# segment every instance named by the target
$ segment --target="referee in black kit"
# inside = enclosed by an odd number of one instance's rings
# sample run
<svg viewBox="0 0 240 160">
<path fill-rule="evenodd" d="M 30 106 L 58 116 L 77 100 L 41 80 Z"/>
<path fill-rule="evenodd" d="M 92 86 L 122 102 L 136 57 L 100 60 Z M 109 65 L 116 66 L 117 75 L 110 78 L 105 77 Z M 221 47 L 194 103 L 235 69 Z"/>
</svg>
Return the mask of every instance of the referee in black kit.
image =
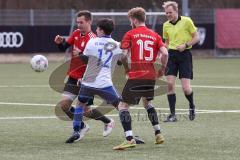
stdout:
<svg viewBox="0 0 240 160">
<path fill-rule="evenodd" d="M 164 2 L 163 7 L 165 11 L 168 21 L 165 22 L 163 26 L 163 37 L 167 46 L 169 50 L 169 57 L 166 72 L 165 74 L 167 79 L 168 85 L 168 96 L 167 94 L 170 110 L 170 114 L 164 122 L 173 122 L 177 121 L 175 113 L 176 96 L 175 91 L 175 84 L 176 78 L 179 72 L 179 78 L 181 81 L 182 88 L 184 92 L 185 96 L 189 102 L 189 119 L 194 121 L 195 117 L 195 107 L 193 97 L 193 91 L 190 84 L 190 80 L 193 79 L 192 55 L 190 51 L 191 47 L 199 41 L 199 38 L 197 33 L 197 29 L 193 23 L 193 21 L 188 17 L 178 15 L 178 4 L 173 1 Z"/>
</svg>

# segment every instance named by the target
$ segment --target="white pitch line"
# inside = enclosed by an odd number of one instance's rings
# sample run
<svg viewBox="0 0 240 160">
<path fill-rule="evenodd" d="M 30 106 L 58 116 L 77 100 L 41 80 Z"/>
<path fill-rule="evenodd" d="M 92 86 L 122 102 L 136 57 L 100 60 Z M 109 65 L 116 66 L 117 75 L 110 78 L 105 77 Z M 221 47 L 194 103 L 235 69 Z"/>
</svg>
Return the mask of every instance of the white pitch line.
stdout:
<svg viewBox="0 0 240 160">
<path fill-rule="evenodd" d="M 0 117 L 0 120 L 19 120 L 34 119 L 59 119 L 55 116 L 30 116 L 28 117 Z M 196 112 L 196 114 L 207 114 L 222 113 L 240 113 L 240 110 L 230 110 L 228 111 L 218 111 L 212 112 L 214 111 L 208 112 Z M 146 114 L 142 114 L 136 113 L 138 114 L 131 114 L 134 119 L 134 116 L 147 116 Z M 118 114 L 109 114 L 111 115 L 107 115 L 105 116 L 112 117 L 117 117 L 120 115 Z M 178 115 L 188 115 L 188 112 L 180 112 L 178 113 L 176 114 Z M 167 115 L 170 113 L 161 113 L 161 115 Z"/>
<path fill-rule="evenodd" d="M 240 110 L 217 110 L 213 111 L 209 110 L 210 111 L 203 111 L 198 113 L 240 113 Z"/>
<path fill-rule="evenodd" d="M 0 120 L 13 120 L 30 119 L 57 119 L 57 117 L 55 116 L 31 116 L 27 117 L 0 117 Z M 240 113 L 240 110 L 196 110 L 196 113 L 199 114 L 206 114 L 223 113 Z M 16 103 L 4 102 L 0 102 L 0 105 L 10 105 L 27 106 L 55 106 L 55 104 L 47 104 L 29 103 Z M 144 108 L 142 107 L 132 107 L 131 110 L 144 110 Z M 176 114 L 181 115 L 186 115 L 189 113 L 187 112 L 179 112 Z M 156 108 L 156 110 L 162 110 L 167 111 L 170 109 L 166 108 Z M 117 117 L 120 115 L 116 114 L 107 115 L 107 116 L 112 117 Z M 175 110 L 184 111 L 188 111 L 188 109 L 177 109 Z M 136 115 L 145 116 L 145 114 L 132 114 L 133 116 Z M 163 112 L 160 114 L 170 114 L 168 113 L 163 113 Z"/>
<path fill-rule="evenodd" d="M 202 85 L 191 85 L 191 87 L 196 88 L 203 88 L 218 89 L 240 89 L 240 86 L 216 86 Z M 176 85 L 178 87 L 182 87 L 180 85 Z"/>
<path fill-rule="evenodd" d="M 22 103 L 8 102 L 0 102 L 0 105 L 9 105 L 24 106 L 56 106 L 56 104 L 45 104 L 31 103 Z"/>
<path fill-rule="evenodd" d="M 49 88 L 49 85 L 0 85 L 0 88 Z"/>
<path fill-rule="evenodd" d="M 54 116 L 31 116 L 27 117 L 0 117 L 0 120 L 14 120 L 29 119 L 55 119 L 58 117 Z"/>
<path fill-rule="evenodd" d="M 204 85 L 190 85 L 194 88 L 200 88 L 215 89 L 235 89 L 239 90 L 240 88 L 240 86 L 220 86 Z M 0 88 L 49 88 L 49 85 L 0 85 Z M 176 85 L 176 87 L 180 88 L 182 86 L 180 85 Z"/>
<path fill-rule="evenodd" d="M 47 104 L 31 103 L 24 103 L 8 102 L 0 102 L 0 105 L 9 105 L 24 106 L 43 106 L 52 107 L 57 105 L 55 104 Z M 212 112 L 214 113 L 218 112 L 222 113 L 227 112 L 238 112 L 236 113 L 240 112 L 240 110 L 232 110 L 234 109 L 230 110 L 206 110 L 196 109 L 196 112 L 210 112 L 208 113 Z M 145 110 L 145 108 L 141 107 L 130 107 L 131 110 Z M 169 108 L 159 108 L 155 107 L 156 110 L 167 110 L 168 112 Z M 190 109 L 177 109 L 176 107 L 176 110 L 181 111 L 187 111 Z M 99 106 L 92 106 L 93 108 L 97 108 Z M 106 107 L 102 107 L 104 108 L 108 108 L 107 105 Z"/>
</svg>

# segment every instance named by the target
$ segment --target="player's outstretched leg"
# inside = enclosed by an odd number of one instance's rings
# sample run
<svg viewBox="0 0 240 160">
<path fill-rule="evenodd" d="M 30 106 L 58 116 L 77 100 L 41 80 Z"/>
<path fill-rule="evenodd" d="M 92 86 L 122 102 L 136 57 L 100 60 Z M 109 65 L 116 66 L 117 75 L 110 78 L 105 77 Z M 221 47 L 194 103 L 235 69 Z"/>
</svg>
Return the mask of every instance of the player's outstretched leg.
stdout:
<svg viewBox="0 0 240 160">
<path fill-rule="evenodd" d="M 57 104 L 56 108 L 56 112 L 58 112 L 57 110 L 61 109 L 66 115 L 56 115 L 61 117 L 60 118 L 64 117 L 62 118 L 65 120 L 73 120 L 75 109 L 72 105 L 71 107 L 71 105 L 73 101 L 74 100 L 71 100 L 66 98 L 62 100 Z M 86 125 L 82 120 L 80 128 L 82 129 L 86 127 Z M 63 112 L 59 113 L 62 114 L 62 113 Z M 67 118 L 66 116 L 67 114 Z"/>
<path fill-rule="evenodd" d="M 104 115 L 97 109 L 93 109 L 84 114 L 85 117 L 93 119 L 100 121 L 102 121 L 104 123 L 103 132 L 103 136 L 105 137 L 109 135 L 112 131 L 113 127 L 114 129 L 115 124 L 114 120 Z"/>
</svg>

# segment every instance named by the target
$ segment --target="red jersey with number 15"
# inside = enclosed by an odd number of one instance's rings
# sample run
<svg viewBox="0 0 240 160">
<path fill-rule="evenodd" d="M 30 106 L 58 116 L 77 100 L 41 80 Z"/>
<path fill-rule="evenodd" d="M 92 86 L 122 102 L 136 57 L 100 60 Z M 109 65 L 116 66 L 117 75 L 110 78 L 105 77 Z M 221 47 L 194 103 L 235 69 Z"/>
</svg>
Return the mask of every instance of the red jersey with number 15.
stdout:
<svg viewBox="0 0 240 160">
<path fill-rule="evenodd" d="M 79 57 L 79 53 L 82 54 L 88 41 L 91 39 L 96 37 L 96 35 L 92 32 L 90 32 L 85 35 L 81 35 L 80 30 L 78 29 L 74 31 L 66 41 L 68 44 L 73 46 L 72 51 L 70 66 L 69 70 L 68 71 L 68 75 L 72 78 L 77 79 L 82 78 L 84 73 L 86 69 L 86 65 L 81 61 Z"/>
<path fill-rule="evenodd" d="M 130 70 L 128 73 L 129 79 L 155 79 L 156 75 L 156 72 L 153 64 L 154 64 L 158 55 L 159 50 L 164 44 L 160 35 L 145 26 L 140 26 L 129 31 L 125 34 L 123 39 L 122 40 L 121 45 L 121 49 L 126 49 L 130 50 L 130 55 L 131 59 L 130 66 Z"/>
</svg>

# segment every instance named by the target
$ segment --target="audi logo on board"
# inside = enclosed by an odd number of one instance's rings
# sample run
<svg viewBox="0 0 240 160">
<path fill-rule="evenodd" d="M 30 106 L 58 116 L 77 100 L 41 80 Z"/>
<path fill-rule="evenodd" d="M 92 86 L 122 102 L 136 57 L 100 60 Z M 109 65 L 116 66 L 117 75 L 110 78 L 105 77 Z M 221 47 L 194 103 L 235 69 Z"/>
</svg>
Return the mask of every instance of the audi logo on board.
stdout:
<svg viewBox="0 0 240 160">
<path fill-rule="evenodd" d="M 24 39 L 22 33 L 18 32 L 0 32 L 0 48 L 19 48 L 23 45 Z"/>
</svg>

